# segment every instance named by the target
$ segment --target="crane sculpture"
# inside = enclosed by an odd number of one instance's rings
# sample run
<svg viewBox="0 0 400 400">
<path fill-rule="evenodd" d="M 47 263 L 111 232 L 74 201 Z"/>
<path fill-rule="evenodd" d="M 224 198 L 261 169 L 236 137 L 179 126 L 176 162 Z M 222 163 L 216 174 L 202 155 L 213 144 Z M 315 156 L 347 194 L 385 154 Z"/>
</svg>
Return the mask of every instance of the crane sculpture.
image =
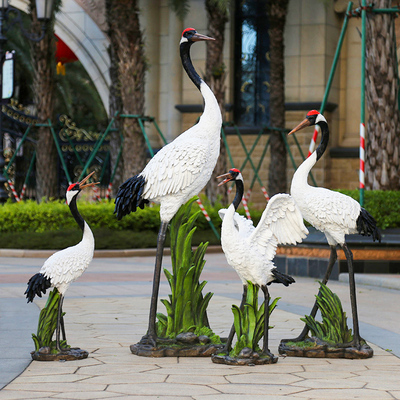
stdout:
<svg viewBox="0 0 400 400">
<path fill-rule="evenodd" d="M 142 172 L 130 178 L 119 187 L 115 202 L 115 212 L 119 220 L 127 214 L 135 211 L 151 201 L 160 204 L 160 216 L 161 222 L 157 240 L 157 245 L 149 321 L 147 334 L 141 339 L 140 344 L 156 347 L 157 342 L 156 329 L 156 315 L 163 251 L 168 224 L 181 206 L 191 198 L 202 190 L 209 180 L 216 164 L 220 150 L 220 135 L 222 123 L 222 116 L 216 99 L 212 91 L 200 77 L 195 70 L 190 57 L 190 49 L 194 42 L 214 40 L 213 38 L 198 33 L 192 28 L 188 28 L 183 31 L 180 43 L 180 53 L 182 64 L 187 74 L 194 84 L 200 91 L 204 100 L 204 111 L 197 124 L 181 134 L 173 141 L 161 149 L 148 163 Z"/>
<path fill-rule="evenodd" d="M 289 194 L 277 194 L 272 197 L 262 215 L 257 227 L 254 227 L 253 222 L 239 215 L 236 211 L 243 197 L 244 185 L 242 174 L 238 169 L 233 168 L 226 174 L 218 177 L 224 179 L 219 186 L 233 180 L 236 186 L 236 194 L 229 208 L 219 210 L 219 214 L 222 220 L 221 235 L 221 244 L 229 265 L 233 267 L 238 274 L 243 284 L 243 293 L 240 308 L 244 307 L 247 291 L 248 281 L 262 289 L 265 301 L 264 337 L 262 353 L 273 358 L 273 354 L 268 350 L 269 302 L 268 286 L 272 283 L 280 283 L 286 286 L 295 282 L 293 278 L 279 271 L 273 262 L 278 244 L 298 244 L 307 236 L 308 231 L 304 224 L 300 211 L 292 198 Z M 235 330 L 233 325 L 223 351 L 229 353 Z"/>
<path fill-rule="evenodd" d="M 342 346 L 361 349 L 361 340 L 359 329 L 353 261 L 353 255 L 346 243 L 344 235 L 358 233 L 365 236 L 372 236 L 373 240 L 381 241 L 381 235 L 374 219 L 357 201 L 346 195 L 324 188 L 310 186 L 307 181 L 310 170 L 323 155 L 327 147 L 329 139 L 329 130 L 327 122 L 324 116 L 316 110 L 310 110 L 303 121 L 289 133 L 289 135 L 309 126 L 318 125 L 321 130 L 321 141 L 318 147 L 297 169 L 293 177 L 290 191 L 300 210 L 305 220 L 325 234 L 331 250 L 327 270 L 322 284 L 327 283 L 337 258 L 336 246 L 340 246 L 344 252 L 347 262 L 349 273 L 350 297 L 353 322 L 353 341 Z M 306 325 L 299 336 L 289 341 L 303 341 L 308 333 L 308 328 Z M 315 318 L 318 307 L 316 301 L 310 315 Z"/>
<path fill-rule="evenodd" d="M 83 232 L 83 236 L 81 241 L 77 245 L 66 248 L 55 253 L 47 259 L 38 273 L 34 275 L 29 279 L 25 293 L 28 303 L 33 301 L 36 295 L 42 298 L 42 293 L 45 294 L 47 289 L 53 287 L 57 289 L 60 295 L 56 329 L 56 348 L 60 353 L 69 350 L 60 346 L 60 330 L 62 329 L 64 340 L 66 340 L 64 325 L 62 314 L 62 307 L 65 294 L 71 283 L 80 277 L 89 265 L 93 257 L 95 242 L 93 234 L 89 226 L 79 212 L 76 203 L 79 194 L 85 187 L 92 187 L 100 182 L 94 182 L 86 183 L 95 171 L 93 171 L 81 181 L 70 185 L 67 190 L 66 195 L 66 202 L 70 209 L 72 215 Z"/>
</svg>

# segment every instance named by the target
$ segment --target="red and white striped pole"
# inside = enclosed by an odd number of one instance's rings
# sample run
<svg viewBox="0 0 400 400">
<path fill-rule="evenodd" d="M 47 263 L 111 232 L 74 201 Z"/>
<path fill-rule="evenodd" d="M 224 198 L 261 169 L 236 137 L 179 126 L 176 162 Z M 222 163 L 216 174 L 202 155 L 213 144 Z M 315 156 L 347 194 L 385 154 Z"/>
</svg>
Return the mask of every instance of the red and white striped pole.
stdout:
<svg viewBox="0 0 400 400">
<path fill-rule="evenodd" d="M 251 217 L 248 206 L 246 198 L 243 196 L 242 200 L 245 212 L 247 219 L 251 219 Z"/>
<path fill-rule="evenodd" d="M 106 194 L 106 200 L 109 200 L 110 198 L 111 193 L 112 189 L 112 182 L 110 182 L 107 189 Z"/>
<path fill-rule="evenodd" d="M 308 153 L 307 158 L 312 154 L 315 148 L 317 139 L 319 133 L 319 129 L 320 129 L 318 125 L 315 125 L 314 131 L 310 144 Z"/>
<path fill-rule="evenodd" d="M 19 197 L 11 180 L 8 180 L 8 183 L 17 202 L 20 202 L 20 198 Z"/>
<path fill-rule="evenodd" d="M 22 188 L 20 196 L 20 200 L 24 200 L 23 199 L 25 195 L 26 189 L 27 186 L 26 183 L 24 183 Z"/>
<path fill-rule="evenodd" d="M 360 185 L 360 189 L 365 189 L 365 123 L 361 123 L 360 126 L 360 148 L 359 152 L 360 156 L 360 168 L 359 177 Z"/>
<path fill-rule="evenodd" d="M 210 222 L 211 220 L 211 219 L 208 214 L 205 208 L 200 199 L 198 199 L 196 200 L 202 212 L 206 219 L 206 220 Z"/>
<path fill-rule="evenodd" d="M 263 186 L 262 185 L 261 189 L 266 200 L 269 201 L 270 199 L 270 198 L 265 187 Z"/>
</svg>

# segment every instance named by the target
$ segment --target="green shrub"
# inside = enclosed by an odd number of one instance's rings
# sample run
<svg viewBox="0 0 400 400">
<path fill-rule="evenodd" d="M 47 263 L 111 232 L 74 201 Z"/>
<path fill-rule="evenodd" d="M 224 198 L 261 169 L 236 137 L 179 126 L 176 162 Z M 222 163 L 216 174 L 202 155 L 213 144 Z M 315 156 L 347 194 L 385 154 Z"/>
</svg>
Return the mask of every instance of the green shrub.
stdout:
<svg viewBox="0 0 400 400">
<path fill-rule="evenodd" d="M 10 200 L 0 206 L 0 248 L 21 248 L 54 249 L 63 248 L 77 243 L 81 237 L 81 233 L 65 201 L 53 201 L 37 203 L 31 200 L 15 203 Z M 94 203 L 78 199 L 78 207 L 80 212 L 92 229 L 96 238 L 96 248 L 100 249 L 115 248 L 137 248 L 154 247 L 156 242 L 160 223 L 159 212 L 159 206 L 146 207 L 142 210 L 130 214 L 118 221 L 114 213 L 114 202 L 103 201 Z M 392 228 L 400 228 L 400 191 L 365 191 L 365 207 L 376 220 L 379 228 L 383 229 Z M 202 213 L 196 221 L 197 230 L 194 235 L 193 244 L 197 245 L 202 241 L 209 241 L 211 245 L 219 243 Z M 202 198 L 205 207 L 217 230 L 220 230 L 221 222 L 217 212 L 223 206 L 219 204 L 212 208 L 206 199 Z M 253 222 L 257 225 L 263 210 L 255 210 L 249 205 Z M 359 200 L 359 190 L 342 190 L 341 192 Z M 198 206 L 193 204 L 191 215 L 199 210 Z M 239 212 L 244 215 L 243 207 Z"/>
<path fill-rule="evenodd" d="M 385 191 L 378 190 L 374 191 L 364 191 L 364 207 L 375 219 L 379 228 L 381 229 L 396 228 L 400 228 L 400 191 Z M 339 190 L 339 192 L 346 194 L 358 201 L 359 201 L 359 190 Z"/>
</svg>

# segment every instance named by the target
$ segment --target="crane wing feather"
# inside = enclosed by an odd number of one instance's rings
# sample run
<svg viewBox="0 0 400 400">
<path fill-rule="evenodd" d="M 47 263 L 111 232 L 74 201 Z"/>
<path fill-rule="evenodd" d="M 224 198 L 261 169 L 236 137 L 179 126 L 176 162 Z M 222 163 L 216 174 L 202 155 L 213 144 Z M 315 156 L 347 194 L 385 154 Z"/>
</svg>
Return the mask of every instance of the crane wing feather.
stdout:
<svg viewBox="0 0 400 400">
<path fill-rule="evenodd" d="M 303 218 L 297 206 L 292 197 L 288 194 L 277 194 L 271 198 L 259 222 L 252 235 L 251 240 L 260 243 L 268 243 L 271 239 L 272 235 L 276 237 L 278 244 L 294 244 L 299 243 L 307 236 L 308 232 L 307 228 L 304 225 Z"/>
<path fill-rule="evenodd" d="M 207 163 L 208 158 L 207 149 L 200 140 L 184 141 L 175 140 L 160 150 L 150 161 L 140 175 L 145 176 L 146 184 L 142 195 L 147 199 L 155 199 L 158 197 L 177 193 L 190 186 L 203 171 Z"/>
</svg>

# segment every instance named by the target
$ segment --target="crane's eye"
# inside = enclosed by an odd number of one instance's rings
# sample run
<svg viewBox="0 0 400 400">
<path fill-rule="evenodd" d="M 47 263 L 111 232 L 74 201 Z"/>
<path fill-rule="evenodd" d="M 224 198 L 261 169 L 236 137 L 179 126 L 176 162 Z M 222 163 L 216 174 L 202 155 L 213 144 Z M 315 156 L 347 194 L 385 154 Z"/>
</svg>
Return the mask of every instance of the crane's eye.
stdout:
<svg viewBox="0 0 400 400">
<path fill-rule="evenodd" d="M 192 29 L 188 29 L 184 31 L 183 36 L 188 39 L 191 39 L 196 32 L 196 30 Z"/>
</svg>

